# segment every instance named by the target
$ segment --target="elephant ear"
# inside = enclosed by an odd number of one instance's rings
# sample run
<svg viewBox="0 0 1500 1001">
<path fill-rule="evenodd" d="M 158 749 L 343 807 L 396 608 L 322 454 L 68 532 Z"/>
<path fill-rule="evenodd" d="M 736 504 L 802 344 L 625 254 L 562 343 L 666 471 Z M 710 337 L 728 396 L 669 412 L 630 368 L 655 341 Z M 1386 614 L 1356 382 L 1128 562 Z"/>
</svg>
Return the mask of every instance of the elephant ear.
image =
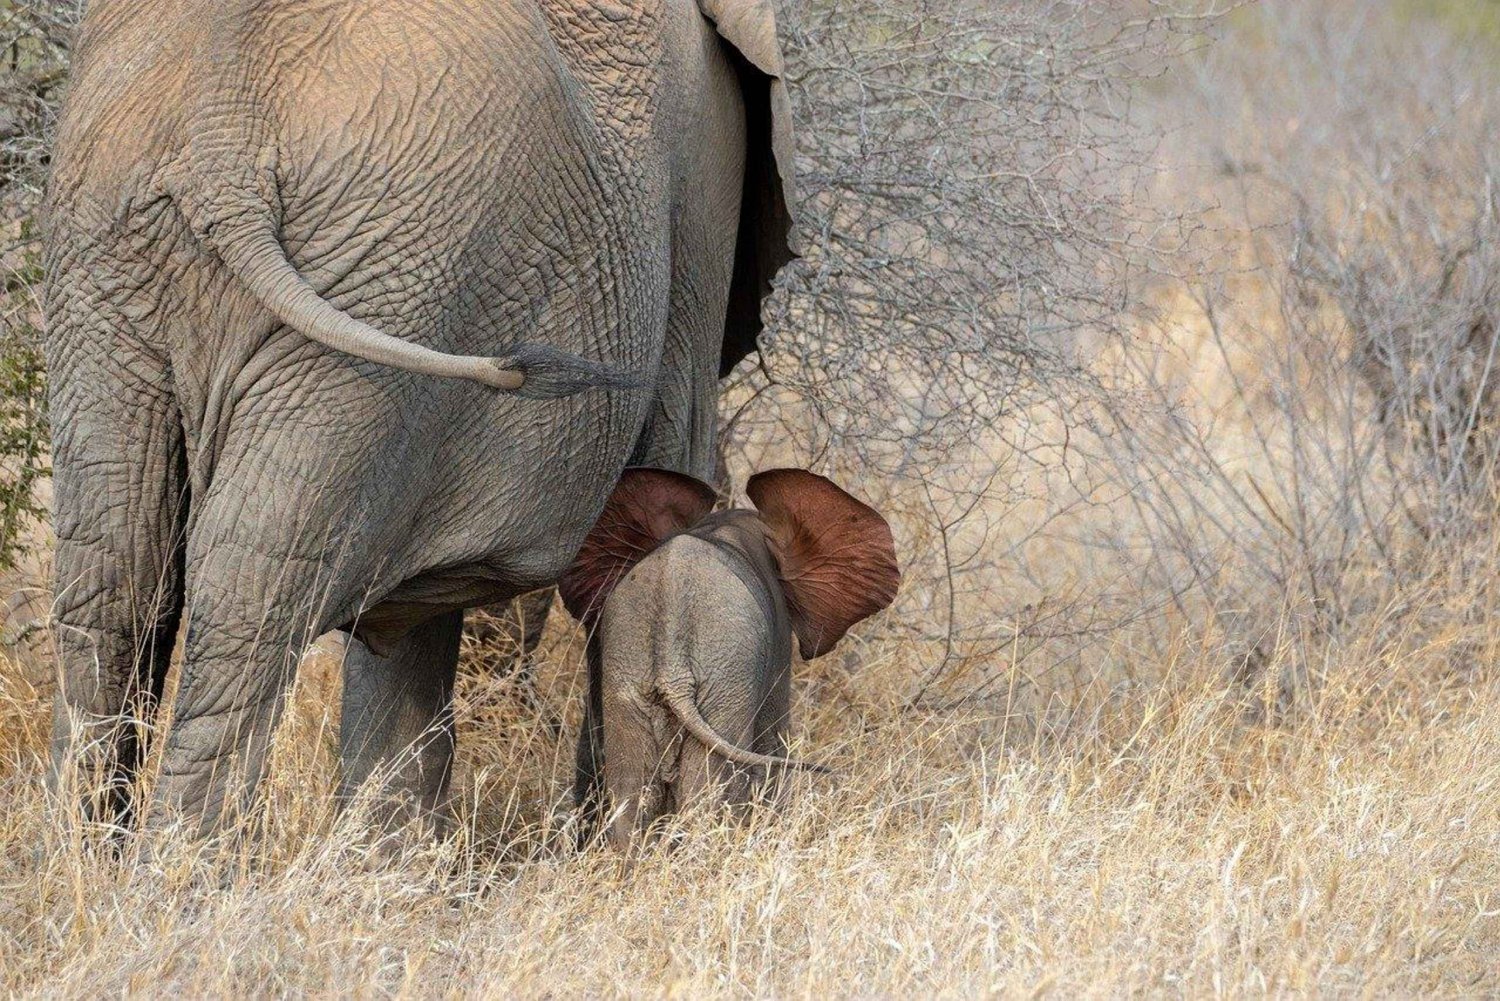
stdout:
<svg viewBox="0 0 1500 1001">
<path fill-rule="evenodd" d="M 632 468 L 625 471 L 600 516 L 570 568 L 559 581 L 559 591 L 566 608 L 577 620 L 592 624 L 614 587 L 631 569 L 668 538 L 688 530 L 712 511 L 717 497 L 713 488 L 690 476 L 655 468 Z"/>
<path fill-rule="evenodd" d="M 757 340 L 762 330 L 761 306 L 779 269 L 795 257 L 790 245 L 796 210 L 794 154 L 795 148 L 790 100 L 784 80 L 784 62 L 777 36 L 772 0 L 698 0 L 701 11 L 713 24 L 734 55 L 746 110 L 747 144 L 745 187 L 721 362 L 721 377 L 726 376 L 740 361 L 757 350 Z"/>
<path fill-rule="evenodd" d="M 894 600 L 901 578 L 891 530 L 882 516 L 825 478 L 804 470 L 782 469 L 760 473 L 751 479 L 746 490 L 768 528 L 773 551 L 779 566 L 802 655 L 807 660 L 829 652 L 853 625 L 888 606 Z"/>
</svg>

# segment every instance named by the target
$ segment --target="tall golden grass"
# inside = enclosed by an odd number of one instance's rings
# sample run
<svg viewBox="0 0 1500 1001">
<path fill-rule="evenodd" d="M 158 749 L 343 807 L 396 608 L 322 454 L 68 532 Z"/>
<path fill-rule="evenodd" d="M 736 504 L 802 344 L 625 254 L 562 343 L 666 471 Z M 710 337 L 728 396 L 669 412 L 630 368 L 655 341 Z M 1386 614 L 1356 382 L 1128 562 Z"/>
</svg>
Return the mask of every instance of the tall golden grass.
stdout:
<svg viewBox="0 0 1500 1001">
<path fill-rule="evenodd" d="M 451 840 L 373 848 L 355 813 L 336 819 L 328 805 L 330 692 L 318 671 L 305 676 L 253 835 L 204 846 L 169 832 L 113 847 L 104 833 L 57 822 L 40 789 L 48 702 L 8 669 L 0 679 L 0 990 L 39 996 L 317 994 L 414 997 L 448 995 L 898 996 L 1338 993 L 1473 996 L 1500 991 L 1500 674 L 1500 637 L 1488 625 L 1433 638 L 1394 634 L 1332 650 L 1291 632 L 1279 637 L 1265 680 L 1298 663 L 1316 662 L 1320 682 L 1288 705 L 1274 683 L 1237 685 L 1214 637 L 1181 631 L 1163 656 L 1143 660 L 1126 642 L 1111 652 L 1136 680 L 1053 692 L 1039 712 L 912 712 L 884 681 L 912 667 L 901 644 L 863 646 L 859 676 L 822 663 L 801 672 L 801 734 L 807 752 L 838 767 L 837 776 L 800 784 L 781 811 L 761 810 L 739 827 L 709 815 L 685 818 L 681 837 L 632 857 L 603 848 L 577 852 L 553 808 L 565 792 L 571 757 L 502 679 L 469 673 L 461 696 L 462 759 L 455 789 L 462 821 Z M 574 643 L 559 633 L 540 666 L 543 699 L 563 709 L 575 684 Z"/>
</svg>

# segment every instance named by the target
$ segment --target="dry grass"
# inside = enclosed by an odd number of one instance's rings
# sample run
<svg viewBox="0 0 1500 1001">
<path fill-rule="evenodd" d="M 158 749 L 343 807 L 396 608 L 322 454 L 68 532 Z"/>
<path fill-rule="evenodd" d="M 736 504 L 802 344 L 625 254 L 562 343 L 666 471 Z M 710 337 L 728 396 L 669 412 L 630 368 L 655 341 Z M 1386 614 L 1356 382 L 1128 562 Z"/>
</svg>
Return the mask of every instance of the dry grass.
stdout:
<svg viewBox="0 0 1500 1001">
<path fill-rule="evenodd" d="M 816 665 L 803 684 L 807 744 L 840 773 L 800 788 L 780 816 L 762 812 L 741 828 L 692 817 L 680 845 L 629 859 L 605 849 L 575 852 L 548 819 L 566 784 L 568 754 L 524 708 L 508 683 L 471 675 L 463 696 L 464 764 L 457 785 L 467 822 L 450 842 L 372 853 L 355 820 L 331 818 L 326 799 L 328 692 L 309 685 L 284 737 L 262 832 L 233 846 L 191 846 L 167 836 L 114 857 L 95 836 L 49 822 L 39 782 L 47 703 L 7 672 L 0 707 L 4 776 L 0 805 L 0 989 L 53 996 L 188 994 L 785 996 L 1172 993 L 1229 995 L 1298 992 L 1477 995 L 1500 991 L 1500 745 L 1500 635 L 1401 636 L 1341 650 L 1314 650 L 1296 636 L 1281 637 L 1277 660 L 1318 663 L 1318 680 L 1287 706 L 1276 691 L 1228 687 L 1212 639 L 1180 636 L 1165 661 L 1131 666 L 1137 683 L 1057 692 L 1038 714 L 913 715 L 883 696 L 888 687 Z M 542 668 L 545 698 L 561 707 L 572 681 L 571 643 L 557 643 Z M 905 668 L 902 648 L 873 646 L 861 652 L 875 675 Z"/>
</svg>

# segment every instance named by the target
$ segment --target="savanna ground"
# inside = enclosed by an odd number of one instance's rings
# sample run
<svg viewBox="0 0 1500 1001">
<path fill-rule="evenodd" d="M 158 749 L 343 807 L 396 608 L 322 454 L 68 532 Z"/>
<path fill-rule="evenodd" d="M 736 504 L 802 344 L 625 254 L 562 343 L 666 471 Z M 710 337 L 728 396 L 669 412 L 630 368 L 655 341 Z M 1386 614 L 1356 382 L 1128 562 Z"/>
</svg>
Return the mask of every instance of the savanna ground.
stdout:
<svg viewBox="0 0 1500 1001">
<path fill-rule="evenodd" d="M 1263 2 L 1219 20 L 1175 24 L 1166 43 L 1065 22 L 1088 6 L 1058 2 L 1036 17 L 960 3 L 903 4 L 828 43 L 852 8 L 784 3 L 804 122 L 810 212 L 809 261 L 785 280 L 765 369 L 740 376 L 728 394 L 730 468 L 737 478 L 774 462 L 816 463 L 877 503 L 894 521 L 908 576 L 899 602 L 830 657 L 798 668 L 798 750 L 837 769 L 738 825 L 688 816 L 679 836 L 633 856 L 576 848 L 566 811 L 582 637 L 556 615 L 537 660 L 535 699 L 493 669 L 505 650 L 466 639 L 453 837 L 374 851 L 358 815 L 330 809 L 337 674 L 326 655 L 302 673 L 263 804 L 238 839 L 209 845 L 91 829 L 50 814 L 42 786 L 50 688 L 44 668 L 0 665 L 0 990 L 17 995 L 1023 995 L 1500 995 L 1500 553 L 1492 370 L 1500 321 L 1500 237 L 1493 169 L 1500 131 L 1493 3 Z M 36 408 L 28 342 L 35 272 L 26 225 L 46 147 L 25 124 L 46 118 L 55 55 L 38 44 L 12 60 L 12 79 L 27 81 L 6 140 L 7 485 L 22 480 Z M 878 363 L 843 351 L 873 324 L 886 341 Z M 1067 89 L 1093 72 L 1122 78 L 1117 87 Z"/>
</svg>

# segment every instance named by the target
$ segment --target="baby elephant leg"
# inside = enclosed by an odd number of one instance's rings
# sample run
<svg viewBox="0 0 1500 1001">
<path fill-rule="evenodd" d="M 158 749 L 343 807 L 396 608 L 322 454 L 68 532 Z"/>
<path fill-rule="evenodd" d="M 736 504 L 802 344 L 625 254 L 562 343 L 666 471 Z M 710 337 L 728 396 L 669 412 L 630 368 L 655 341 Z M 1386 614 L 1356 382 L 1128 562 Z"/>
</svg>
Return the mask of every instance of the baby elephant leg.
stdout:
<svg viewBox="0 0 1500 1001">
<path fill-rule="evenodd" d="M 671 784 L 676 770 L 677 732 L 667 709 L 655 700 L 650 688 L 609 678 L 601 685 L 600 702 L 603 781 L 611 811 L 610 838 L 620 848 L 646 832 L 653 822 L 673 810 Z"/>
<path fill-rule="evenodd" d="M 678 758 L 674 794 L 678 808 L 684 810 L 719 805 L 739 809 L 749 802 L 762 770 L 756 766 L 730 760 L 698 735 L 693 735 L 686 719 L 687 712 L 676 712 L 671 721 L 674 731 L 681 727 L 684 733 Z M 749 707 L 729 706 L 697 705 L 701 719 L 718 739 L 737 748 L 749 748 L 755 745 L 754 714 Z"/>
</svg>

